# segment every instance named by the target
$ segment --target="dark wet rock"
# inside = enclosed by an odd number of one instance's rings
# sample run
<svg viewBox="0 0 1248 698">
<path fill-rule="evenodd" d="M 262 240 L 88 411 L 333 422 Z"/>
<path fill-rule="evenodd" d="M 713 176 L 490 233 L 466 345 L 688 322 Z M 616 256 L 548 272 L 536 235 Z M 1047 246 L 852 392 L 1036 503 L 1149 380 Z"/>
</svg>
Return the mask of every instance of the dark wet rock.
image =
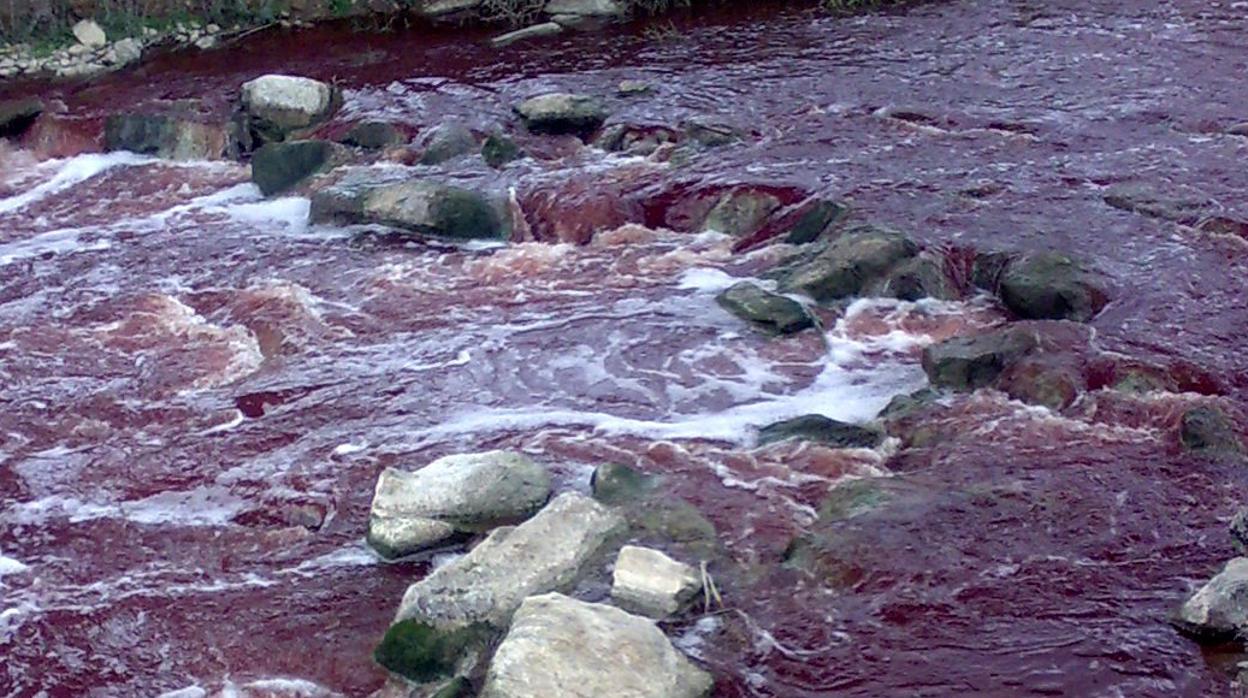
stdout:
<svg viewBox="0 0 1248 698">
<path fill-rule="evenodd" d="M 871 226 L 863 226 L 847 232 L 830 243 L 816 255 L 783 272 L 782 290 L 805 293 L 820 303 L 860 295 L 872 284 L 881 280 L 895 265 L 919 253 L 918 245 L 901 233 Z"/>
<path fill-rule="evenodd" d="M 376 224 L 424 235 L 454 239 L 504 239 L 508 229 L 501 204 L 477 192 L 429 180 L 416 180 L 394 184 L 366 187 L 337 186 L 318 191 L 312 195 L 310 218 L 313 223 L 332 222 L 342 224 Z"/>
<path fill-rule="evenodd" d="M 561 93 L 551 93 L 530 98 L 516 106 L 515 110 L 521 117 L 526 127 L 533 133 L 556 135 L 565 134 L 575 135 L 584 139 L 602 126 L 608 114 L 604 104 L 598 99 L 592 96 Z"/>
<path fill-rule="evenodd" d="M 419 162 L 424 165 L 437 165 L 457 157 L 476 151 L 478 147 L 476 137 L 468 127 L 462 123 L 453 121 L 441 124 L 431 130 L 422 137 L 423 153 Z"/>
<path fill-rule="evenodd" d="M 536 512 L 550 496 L 551 482 L 547 470 L 520 453 L 494 451 L 485 453 L 453 455 L 438 459 L 412 473 L 388 468 L 379 476 L 371 508 L 367 542 L 385 558 L 396 558 L 435 546 L 464 534 L 483 531 L 499 525 L 516 523 Z"/>
<path fill-rule="evenodd" d="M 372 150 L 377 150 L 399 145 L 407 142 L 407 137 L 392 123 L 380 121 L 367 121 L 358 124 L 351 128 L 339 141 L 345 145 Z"/>
<path fill-rule="evenodd" d="M 693 117 L 684 121 L 681 126 L 685 139 L 699 146 L 706 147 L 719 147 L 743 140 L 745 135 L 741 129 L 726 123 L 703 117 Z"/>
<path fill-rule="evenodd" d="M 1111 187 L 1104 195 L 1105 202 L 1114 207 L 1146 216 L 1190 225 L 1199 220 L 1210 207 L 1210 200 L 1198 191 L 1188 188 L 1171 188 L 1165 191 L 1138 184 L 1128 184 Z"/>
<path fill-rule="evenodd" d="M 780 334 L 790 334 L 813 326 L 813 320 L 800 303 L 784 296 L 769 292 L 752 283 L 740 282 L 719 294 L 716 299 L 718 304 L 733 314 L 766 330 Z"/>
<path fill-rule="evenodd" d="M 328 170 L 341 160 L 342 156 L 336 144 L 320 140 L 307 140 L 266 144 L 253 155 L 251 164 L 252 180 L 266 197 L 287 191 L 311 176 Z"/>
<path fill-rule="evenodd" d="M 785 242 L 792 244 L 807 244 L 816 241 L 831 227 L 841 220 L 848 214 L 849 208 L 845 204 L 828 200 L 820 199 L 808 207 L 797 219 L 785 238 Z"/>
<path fill-rule="evenodd" d="M 638 500 L 649 494 L 658 483 L 658 479 L 628 466 L 619 464 L 604 464 L 596 468 L 591 477 L 591 489 L 594 498 L 604 504 L 615 505 Z"/>
<path fill-rule="evenodd" d="M 1033 332 L 1020 328 L 1007 327 L 972 336 L 952 338 L 925 348 L 922 357 L 922 366 L 933 386 L 963 391 L 973 390 L 991 385 L 1005 369 L 1038 346 L 1038 340 Z"/>
<path fill-rule="evenodd" d="M 625 124 L 615 124 L 605 128 L 594 141 L 594 145 L 608 152 L 612 152 L 643 156 L 652 154 L 664 144 L 675 142 L 678 136 L 676 132 L 668 128 L 660 126 L 644 126 Z"/>
<path fill-rule="evenodd" d="M 1180 425 L 1180 442 L 1186 450 L 1203 455 L 1218 457 L 1236 457 L 1243 454 L 1243 446 L 1234 424 L 1221 410 L 1211 406 L 1202 406 L 1190 409 L 1182 415 Z"/>
<path fill-rule="evenodd" d="M 1233 125 L 1227 128 L 1226 133 L 1229 135 L 1244 136 L 1248 136 L 1248 122 L 1241 122 Z"/>
<path fill-rule="evenodd" d="M 609 605 L 583 602 L 560 594 L 548 594 L 527 598 L 516 614 L 514 623 L 492 658 L 481 698 L 550 698 L 554 696 L 627 696 L 639 698 L 701 698 L 709 694 L 713 684 L 712 677 L 683 656 L 651 619 L 633 615 Z"/>
<path fill-rule="evenodd" d="M 1183 604 L 1171 619 L 1177 629 L 1198 640 L 1215 642 L 1232 639 L 1248 629 L 1248 558 L 1236 557 L 1227 562 L 1223 569 Z"/>
<path fill-rule="evenodd" d="M 342 101 L 341 92 L 337 87 L 310 78 L 282 75 L 264 75 L 242 85 L 242 108 L 247 117 L 248 127 L 255 145 L 284 141 L 293 134 L 323 122 L 336 112 Z"/>
<path fill-rule="evenodd" d="M 560 34 L 564 30 L 561 24 L 554 22 L 544 22 L 500 35 L 491 39 L 491 44 L 497 47 L 503 47 L 519 42 L 548 37 Z"/>
<path fill-rule="evenodd" d="M 1233 518 L 1229 526 L 1229 530 L 1234 547 L 1241 553 L 1248 552 L 1248 507 L 1240 509 Z"/>
<path fill-rule="evenodd" d="M 44 102 L 36 97 L 25 98 L 0 102 L 0 138 L 6 138 L 15 139 L 21 136 L 34 122 L 45 109 Z"/>
<path fill-rule="evenodd" d="M 374 651 L 374 659 L 381 666 L 394 673 L 416 682 L 425 683 L 453 677 L 466 654 L 483 651 L 490 636 L 490 629 L 484 623 L 452 628 L 441 628 L 415 620 L 404 620 L 395 623 L 387 631 Z"/>
<path fill-rule="evenodd" d="M 1006 252 L 993 251 L 977 253 L 973 261 L 971 279 L 973 284 L 977 287 L 996 293 L 1000 285 L 1000 279 L 1006 268 L 1016 256 Z"/>
<path fill-rule="evenodd" d="M 1100 281 L 1071 258 L 1055 253 L 1030 253 L 1008 263 L 1000 273 L 998 290 L 1001 300 L 1010 311 L 1023 319 L 1064 319 L 1085 323 L 1098 314 L 1108 301 L 1109 294 Z"/>
<path fill-rule="evenodd" d="M 105 124 L 105 150 L 110 151 L 126 151 L 178 160 L 217 159 L 223 157 L 230 148 L 229 136 L 225 128 L 183 119 L 169 115 L 117 114 L 109 117 Z"/>
<path fill-rule="evenodd" d="M 492 168 L 499 169 L 511 162 L 524 157 L 524 152 L 511 138 L 500 134 L 490 134 L 482 144 L 481 154 L 485 163 Z"/>
<path fill-rule="evenodd" d="M 1029 404 L 1042 406 L 1055 410 L 1063 409 L 1072 404 L 1087 387 L 1087 381 L 1069 355 L 1057 354 L 1041 354 L 1022 357 L 1007 369 L 997 382 L 997 387 L 1013 398 Z"/>
<path fill-rule="evenodd" d="M 771 193 L 755 189 L 744 188 L 730 191 L 721 196 L 702 222 L 701 230 L 706 231 L 711 230 L 734 236 L 745 236 L 759 229 L 772 213 L 780 207 L 780 200 Z"/>
<path fill-rule="evenodd" d="M 875 448 L 883 441 L 883 434 L 874 429 L 837 421 L 821 415 L 812 414 L 781 421 L 762 428 L 759 433 L 758 442 L 763 445 L 785 440 L 794 439 L 814 442 L 838 448 Z"/>
<path fill-rule="evenodd" d="M 880 419 L 888 420 L 907 416 L 935 402 L 940 396 L 939 392 L 929 387 L 918 390 L 911 393 L 894 397 L 879 414 Z"/>
<path fill-rule="evenodd" d="M 881 295 L 909 301 L 916 301 L 923 298 L 933 298 L 943 300 L 958 299 L 961 295 L 946 273 L 941 259 L 934 254 L 922 253 L 901 262 L 888 273 L 880 290 Z"/>
</svg>

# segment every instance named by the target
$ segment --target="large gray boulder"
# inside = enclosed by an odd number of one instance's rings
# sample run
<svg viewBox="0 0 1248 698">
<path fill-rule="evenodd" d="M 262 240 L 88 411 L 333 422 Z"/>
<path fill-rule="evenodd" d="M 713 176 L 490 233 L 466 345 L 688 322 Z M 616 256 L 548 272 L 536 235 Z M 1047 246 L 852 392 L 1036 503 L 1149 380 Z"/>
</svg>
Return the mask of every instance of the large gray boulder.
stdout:
<svg viewBox="0 0 1248 698">
<path fill-rule="evenodd" d="M 1005 306 L 1022 319 L 1063 319 L 1085 322 L 1093 318 L 1108 303 L 1108 293 L 1098 279 L 1069 257 L 1054 253 L 1031 253 L 1006 263 L 999 273 L 998 293 Z"/>
<path fill-rule="evenodd" d="M 1223 640 L 1237 635 L 1248 629 L 1248 557 L 1236 557 L 1227 562 L 1222 571 L 1214 577 L 1185 602 L 1171 620 L 1179 630 L 1198 639 L 1214 641 Z"/>
<path fill-rule="evenodd" d="M 437 569 L 426 578 L 410 586 L 405 594 L 395 621 L 412 619 L 440 628 L 464 627 L 476 623 L 484 623 L 497 628 L 506 628 L 511 616 L 527 596 L 565 588 L 573 582 L 584 565 L 597 553 L 611 535 L 624 529 L 625 521 L 619 514 L 587 497 L 576 493 L 566 493 L 555 498 L 536 515 L 518 526 L 496 529 L 466 555 Z"/>
<path fill-rule="evenodd" d="M 510 231 L 502 202 L 477 192 L 430 180 L 415 180 L 376 186 L 339 186 L 327 188 L 314 193 L 311 200 L 310 218 L 313 223 L 376 224 L 424 235 L 454 239 L 504 239 Z"/>
<path fill-rule="evenodd" d="M 270 74 L 254 79 L 242 85 L 242 108 L 249 118 L 253 135 L 262 143 L 283 140 L 292 132 L 310 127 L 323 121 L 333 114 L 341 104 L 341 94 L 337 88 L 326 83 L 304 77 Z"/>
<path fill-rule="evenodd" d="M 710 676 L 677 651 L 654 622 L 607 605 L 582 602 L 556 593 L 529 597 L 516 614 L 513 625 L 491 661 L 481 698 L 600 698 L 699 698 L 708 694 L 714 684 Z"/>
<path fill-rule="evenodd" d="M 702 588 L 702 580 L 698 572 L 692 566 L 674 560 L 658 550 L 628 544 L 619 551 L 613 571 L 612 597 L 621 608 L 656 619 L 661 619 L 677 612 L 695 597 Z"/>
<path fill-rule="evenodd" d="M 534 133 L 555 135 L 570 134 L 585 138 L 601 127 L 608 115 L 605 107 L 600 100 L 592 96 L 562 93 L 549 93 L 530 98 L 518 104 L 515 108 L 528 130 Z"/>
<path fill-rule="evenodd" d="M 368 543 L 384 557 L 393 558 L 424 550 L 462 534 L 482 531 L 503 524 L 515 523 L 535 513 L 549 499 L 551 488 L 550 476 L 546 469 L 518 452 L 492 451 L 487 453 L 453 455 L 438 459 L 413 473 L 387 468 L 378 479 L 370 513 Z"/>
<path fill-rule="evenodd" d="M 791 334 L 813 326 L 814 322 L 801 303 L 781 295 L 769 292 L 750 282 L 739 282 L 719 294 L 716 299 L 717 303 L 729 312 L 765 330 L 779 334 Z"/>
<path fill-rule="evenodd" d="M 916 243 L 901 233 L 872 226 L 863 226 L 847 232 L 833 241 L 817 254 L 788 271 L 782 283 L 782 290 L 801 292 L 821 302 L 825 302 L 861 295 L 882 280 L 888 272 L 901 262 L 917 255 L 920 249 Z"/>
<path fill-rule="evenodd" d="M 1036 348 L 1039 341 L 1034 333 L 1021 328 L 1004 328 L 972 336 L 952 338 L 925 348 L 922 355 L 922 366 L 933 386 L 963 391 L 969 391 L 991 385 L 1007 367 Z"/>
</svg>

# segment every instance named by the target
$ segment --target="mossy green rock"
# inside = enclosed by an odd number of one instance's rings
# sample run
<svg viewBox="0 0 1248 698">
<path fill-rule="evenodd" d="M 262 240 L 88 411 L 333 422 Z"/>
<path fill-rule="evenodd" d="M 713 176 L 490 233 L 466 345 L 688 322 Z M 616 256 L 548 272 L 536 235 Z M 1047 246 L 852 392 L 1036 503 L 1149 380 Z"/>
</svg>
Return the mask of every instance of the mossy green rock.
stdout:
<svg viewBox="0 0 1248 698">
<path fill-rule="evenodd" d="M 957 299 L 960 295 L 952 282 L 946 274 L 940 259 L 933 255 L 924 253 L 901 262 L 890 271 L 884 281 L 881 290 L 881 295 L 909 301 L 915 301 L 925 298 L 948 300 Z"/>
<path fill-rule="evenodd" d="M 391 625 L 374 651 L 374 658 L 377 663 L 388 670 L 411 680 L 423 683 L 453 677 L 460 659 L 471 647 L 484 643 L 489 634 L 489 629 L 482 625 L 474 625 L 450 629 L 439 629 L 429 624 L 413 620 L 403 620 Z"/>
<path fill-rule="evenodd" d="M 919 249 L 916 243 L 901 233 L 872 226 L 863 226 L 847 232 L 830 243 L 817 254 L 800 262 L 783 273 L 782 290 L 805 293 L 820 303 L 861 295 L 868 285 L 881 279 L 897 264 L 918 254 Z"/>
<path fill-rule="evenodd" d="M 464 124 L 457 122 L 448 122 L 439 125 L 430 131 L 424 138 L 424 151 L 421 158 L 420 163 L 426 165 L 436 165 L 477 150 L 476 136 Z"/>
<path fill-rule="evenodd" d="M 513 161 L 523 158 L 524 154 L 522 150 L 511 138 L 497 134 L 492 134 L 485 139 L 481 149 L 482 158 L 488 166 L 498 169 Z"/>
<path fill-rule="evenodd" d="M 791 334 L 813 326 L 814 322 L 801 303 L 781 295 L 769 292 L 749 282 L 740 282 L 719 294 L 716 300 L 719 305 L 731 313 L 765 330 L 778 334 Z"/>
<path fill-rule="evenodd" d="M 821 415 L 806 415 L 775 423 L 762 428 L 759 433 L 759 441 L 760 445 L 793 439 L 815 442 L 838 448 L 873 448 L 879 445 L 883 439 L 883 434 L 876 430 L 833 420 Z"/>
<path fill-rule="evenodd" d="M 306 140 L 270 143 L 260 148 L 252 157 L 252 180 L 266 197 L 287 191 L 309 177 L 330 168 L 335 160 L 335 144 L 319 140 Z"/>
<path fill-rule="evenodd" d="M 1062 319 L 1085 322 L 1093 318 L 1108 303 L 1108 293 L 1095 278 L 1069 257 L 1053 253 L 1033 253 L 1011 262 L 1000 272 L 998 293 L 1005 306 L 1019 317 L 1025 319 Z"/>
</svg>

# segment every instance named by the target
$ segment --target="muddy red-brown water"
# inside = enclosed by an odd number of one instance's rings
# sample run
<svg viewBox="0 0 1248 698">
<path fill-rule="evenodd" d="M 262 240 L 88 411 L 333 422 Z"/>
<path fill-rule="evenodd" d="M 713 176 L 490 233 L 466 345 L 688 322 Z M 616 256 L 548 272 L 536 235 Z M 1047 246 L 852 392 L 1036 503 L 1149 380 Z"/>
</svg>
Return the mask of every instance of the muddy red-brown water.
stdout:
<svg viewBox="0 0 1248 698">
<path fill-rule="evenodd" d="M 259 35 L 217 52 L 169 54 L 84 86 L 0 86 L 0 94 L 35 92 L 63 111 L 0 156 L 0 688 L 2 696 L 368 695 L 386 680 L 370 656 L 405 587 L 444 557 L 385 565 L 362 544 L 373 481 L 385 466 L 414 468 L 447 453 L 514 447 L 551 466 L 562 489 L 585 489 L 592 466 L 608 460 L 668 474 L 669 488 L 705 513 L 741 570 L 721 583 L 726 608 L 667 627 L 679 646 L 716 675 L 715 696 L 1230 696 L 1238 654 L 1232 647 L 1205 651 L 1167 625 L 1167 615 L 1234 552 L 1225 524 L 1248 495 L 1248 469 L 1184 456 L 1175 437 L 1178 414 L 1197 401 L 1213 402 L 1242 421 L 1248 402 L 1248 243 L 1238 235 L 1209 233 L 1106 206 L 1103 190 L 1119 182 L 1195 189 L 1226 219 L 1248 220 L 1248 139 L 1222 133 L 1248 117 L 1248 6 L 1241 2 L 1056 0 L 1052 2 L 945 2 L 851 19 L 768 5 L 677 19 L 664 33 L 638 26 L 494 50 L 480 33 L 419 29 L 359 34 L 342 27 Z M 1113 302 L 1089 325 L 1096 352 L 1166 368 L 1184 391 L 1135 397 L 1096 389 L 1062 412 L 1025 406 L 991 390 L 954 399 L 933 427 L 946 436 L 923 448 L 840 452 L 809 446 L 753 447 L 755 427 L 811 411 L 867 422 L 894 396 L 922 387 L 921 346 L 1004 318 L 987 296 L 957 302 L 861 300 L 818 332 L 778 340 L 750 331 L 712 300 L 732 277 L 753 277 L 776 260 L 775 245 L 739 252 L 727 236 L 689 230 L 701 194 L 741 183 L 853 201 L 855 219 L 890 224 L 953 256 L 977 249 L 1058 250 L 1082 259 L 1113 281 Z M 457 177 L 514 193 L 536 240 L 504 246 L 398 245 L 308 223 L 306 198 L 262 199 L 239 163 L 173 163 L 95 151 L 103 115 L 191 97 L 222 114 L 243 81 L 273 71 L 335 80 L 346 93 L 330 132 L 362 118 L 393 119 L 415 132 L 455 116 L 481 130 L 513 128 L 512 103 L 550 89 L 606 94 L 616 122 L 673 126 L 694 115 L 727 119 L 749 132 L 747 140 L 676 163 L 617 156 L 560 142 L 500 174 L 469 162 L 447 166 Z M 861 534 L 849 583 L 834 587 L 780 564 L 790 540 L 813 524 L 817 503 L 844 478 L 892 473 L 965 497 L 944 497 Z M 614 95 L 625 78 L 654 86 L 644 97 Z M 438 175 L 438 169 L 389 167 L 387 176 Z"/>
</svg>

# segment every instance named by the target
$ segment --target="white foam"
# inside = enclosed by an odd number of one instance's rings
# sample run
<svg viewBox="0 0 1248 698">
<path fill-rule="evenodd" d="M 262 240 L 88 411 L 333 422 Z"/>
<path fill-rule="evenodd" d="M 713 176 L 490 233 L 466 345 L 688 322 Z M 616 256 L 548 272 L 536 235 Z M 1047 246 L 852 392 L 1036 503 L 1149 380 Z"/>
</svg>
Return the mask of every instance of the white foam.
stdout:
<svg viewBox="0 0 1248 698">
<path fill-rule="evenodd" d="M 29 569 L 29 566 L 16 559 L 0 554 L 0 580 L 7 574 L 14 574 L 23 572 Z"/>
<path fill-rule="evenodd" d="M 24 193 L 0 200 L 0 213 L 7 213 L 22 209 L 32 203 L 69 188 L 110 169 L 153 163 L 153 158 L 126 152 L 115 152 L 104 154 L 95 153 L 79 155 L 69 159 L 49 161 L 40 167 L 60 167 L 52 178 Z"/>
<path fill-rule="evenodd" d="M 53 518 L 66 518 L 71 523 L 79 523 L 104 518 L 121 518 L 140 524 L 172 524 L 186 526 L 219 526 L 227 524 L 244 509 L 245 501 L 218 487 L 202 487 L 191 490 L 159 493 L 142 499 L 118 503 L 84 501 L 72 496 L 54 495 L 15 505 L 4 518 L 16 523 L 27 524 L 41 523 Z"/>
</svg>

